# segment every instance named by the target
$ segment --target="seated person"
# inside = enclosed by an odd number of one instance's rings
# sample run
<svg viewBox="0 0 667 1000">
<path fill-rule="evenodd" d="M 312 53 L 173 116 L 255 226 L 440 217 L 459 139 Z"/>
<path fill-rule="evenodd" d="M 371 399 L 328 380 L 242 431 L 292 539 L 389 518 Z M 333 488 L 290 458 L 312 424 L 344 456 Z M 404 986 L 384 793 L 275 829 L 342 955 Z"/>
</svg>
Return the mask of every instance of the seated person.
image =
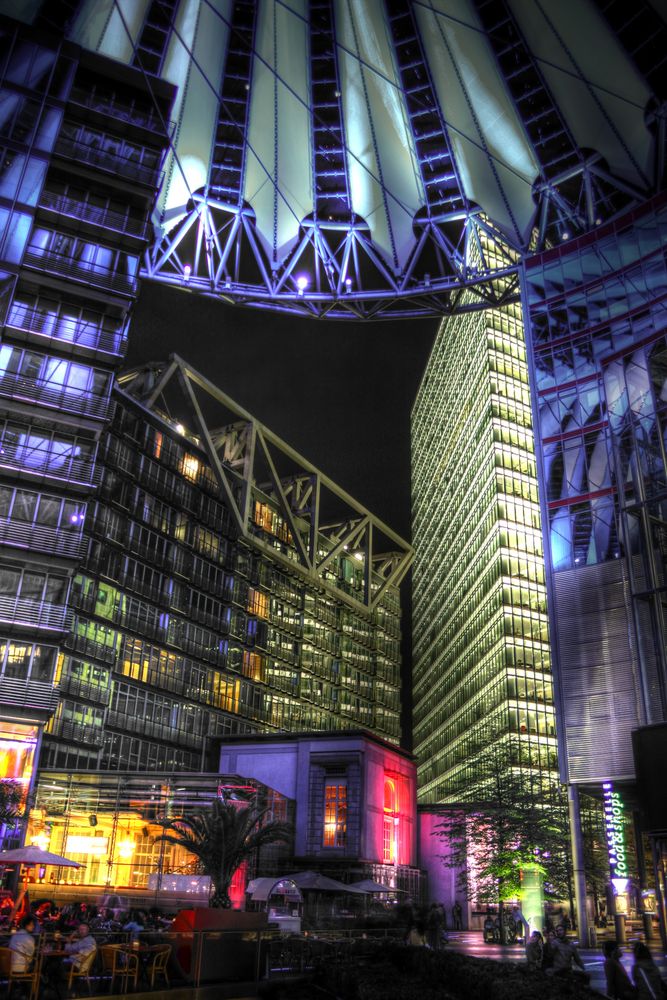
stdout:
<svg viewBox="0 0 667 1000">
<path fill-rule="evenodd" d="M 95 953 L 97 949 L 97 945 L 95 940 L 90 933 L 89 926 L 84 923 L 80 923 L 69 942 L 65 944 L 65 950 L 70 957 L 65 959 L 65 962 L 71 962 L 77 971 L 91 955 Z"/>
<path fill-rule="evenodd" d="M 11 968 L 13 973 L 24 973 L 29 972 L 34 958 L 36 943 L 34 935 L 35 929 L 35 921 L 33 915 L 28 915 L 21 922 L 20 929 L 10 938 L 9 947 L 12 953 L 11 960 Z"/>
</svg>

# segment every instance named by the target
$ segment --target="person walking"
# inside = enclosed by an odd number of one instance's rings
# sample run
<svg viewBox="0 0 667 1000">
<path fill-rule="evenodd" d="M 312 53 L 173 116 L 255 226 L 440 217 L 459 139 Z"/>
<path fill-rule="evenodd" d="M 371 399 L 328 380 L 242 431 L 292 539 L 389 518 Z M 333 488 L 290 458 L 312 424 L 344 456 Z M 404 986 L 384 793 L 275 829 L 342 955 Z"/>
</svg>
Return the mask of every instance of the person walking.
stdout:
<svg viewBox="0 0 667 1000">
<path fill-rule="evenodd" d="M 458 931 L 462 929 L 462 908 L 458 900 L 456 900 L 452 908 L 452 922 L 453 929 Z"/>
<path fill-rule="evenodd" d="M 631 972 L 632 978 L 636 991 L 637 1000 L 662 1000 L 667 994 L 667 989 L 664 982 L 647 946 L 642 942 L 637 941 L 633 947 L 634 962 Z"/>
<path fill-rule="evenodd" d="M 608 996 L 616 1000 L 634 1000 L 637 996 L 637 992 L 621 963 L 621 950 L 616 940 L 612 939 L 604 942 L 604 969 L 606 980 Z"/>
</svg>

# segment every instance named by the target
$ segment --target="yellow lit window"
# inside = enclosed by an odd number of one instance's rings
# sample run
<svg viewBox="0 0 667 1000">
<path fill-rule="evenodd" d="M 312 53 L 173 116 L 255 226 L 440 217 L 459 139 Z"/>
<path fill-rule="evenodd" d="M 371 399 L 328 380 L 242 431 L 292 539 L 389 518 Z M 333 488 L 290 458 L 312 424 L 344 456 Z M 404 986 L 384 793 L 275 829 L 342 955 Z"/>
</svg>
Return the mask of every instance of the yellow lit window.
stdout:
<svg viewBox="0 0 667 1000">
<path fill-rule="evenodd" d="M 325 802 L 323 847 L 341 848 L 346 846 L 347 828 L 347 788 L 345 783 L 327 781 L 325 788 Z"/>
<path fill-rule="evenodd" d="M 264 619 L 268 619 L 269 615 L 269 599 L 267 595 L 253 588 L 249 588 L 248 597 L 247 610 L 257 616 Z"/>
<path fill-rule="evenodd" d="M 185 478 L 193 482 L 196 482 L 199 474 L 200 463 L 196 456 L 189 453 L 184 454 L 181 466 L 181 471 Z"/>
</svg>

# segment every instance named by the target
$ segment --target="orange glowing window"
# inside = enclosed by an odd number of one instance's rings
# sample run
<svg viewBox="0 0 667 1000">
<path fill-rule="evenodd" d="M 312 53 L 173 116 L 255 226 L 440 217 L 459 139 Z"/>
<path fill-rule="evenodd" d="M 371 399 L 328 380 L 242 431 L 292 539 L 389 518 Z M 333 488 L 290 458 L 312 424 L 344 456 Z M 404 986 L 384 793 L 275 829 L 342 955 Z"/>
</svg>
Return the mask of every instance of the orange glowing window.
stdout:
<svg viewBox="0 0 667 1000">
<path fill-rule="evenodd" d="M 324 825 L 323 846 L 339 848 L 346 846 L 347 832 L 347 787 L 345 783 L 329 781 L 325 784 Z"/>
<path fill-rule="evenodd" d="M 269 616 L 269 600 L 268 595 L 261 592 L 253 588 L 249 588 L 248 595 L 247 610 L 259 617 L 267 620 Z"/>
<path fill-rule="evenodd" d="M 383 830 L 383 862 L 393 864 L 397 862 L 398 853 L 399 818 L 397 812 L 397 802 L 396 787 L 394 781 L 389 778 L 385 778 L 384 785 L 384 807 Z"/>
<path fill-rule="evenodd" d="M 244 676 L 256 681 L 265 681 L 265 669 L 264 658 L 259 654 L 245 649 L 243 656 L 243 661 L 242 672 Z"/>
<path fill-rule="evenodd" d="M 187 452 L 183 457 L 181 465 L 181 471 L 185 478 L 193 482 L 196 482 L 199 474 L 200 462 L 195 456 Z"/>
<path fill-rule="evenodd" d="M 156 430 L 154 439 L 153 454 L 156 459 L 159 459 L 161 455 L 163 442 L 163 436 L 161 432 L 157 431 Z"/>
</svg>

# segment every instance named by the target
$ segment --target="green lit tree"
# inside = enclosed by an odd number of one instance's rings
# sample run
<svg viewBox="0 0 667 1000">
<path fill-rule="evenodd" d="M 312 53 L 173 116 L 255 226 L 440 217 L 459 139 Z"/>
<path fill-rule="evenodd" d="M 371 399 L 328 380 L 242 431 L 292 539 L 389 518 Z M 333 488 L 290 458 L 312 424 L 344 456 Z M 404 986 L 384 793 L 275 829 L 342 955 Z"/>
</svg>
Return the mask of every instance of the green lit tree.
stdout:
<svg viewBox="0 0 667 1000">
<path fill-rule="evenodd" d="M 546 895 L 562 899 L 569 894 L 570 873 L 567 810 L 561 787 L 527 765 L 526 750 L 517 736 L 498 737 L 491 733 L 485 747 L 470 760 L 475 782 L 461 785 L 459 801 L 447 809 L 433 834 L 443 840 L 446 851 L 441 857 L 444 865 L 457 870 L 457 883 L 460 891 L 479 902 L 498 905 L 501 934 L 505 940 L 504 902 L 521 896 L 522 872 L 538 872 L 543 877 Z"/>
<path fill-rule="evenodd" d="M 208 809 L 197 812 L 189 816 L 166 820 L 161 823 L 165 831 L 157 840 L 178 846 L 196 857 L 200 873 L 210 877 L 213 891 L 210 901 L 212 907 L 230 908 L 229 890 L 234 874 L 240 866 L 262 848 L 270 844 L 287 843 L 291 840 L 292 828 L 288 823 L 269 819 L 269 809 L 254 804 L 242 805 L 228 801 L 215 800 Z"/>
</svg>

